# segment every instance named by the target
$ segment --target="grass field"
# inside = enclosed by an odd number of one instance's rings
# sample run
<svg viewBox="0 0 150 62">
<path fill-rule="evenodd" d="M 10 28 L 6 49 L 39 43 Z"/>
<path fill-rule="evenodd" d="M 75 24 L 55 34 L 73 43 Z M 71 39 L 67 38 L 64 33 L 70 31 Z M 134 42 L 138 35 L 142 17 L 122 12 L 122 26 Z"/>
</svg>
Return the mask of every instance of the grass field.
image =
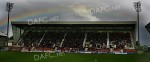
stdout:
<svg viewBox="0 0 150 62">
<path fill-rule="evenodd" d="M 13 52 L 0 52 L 0 62 L 150 62 L 150 56 L 146 55 L 133 54 L 123 55 L 107 54 L 87 54 L 71 53 L 59 54 L 53 53 L 52 55 L 52 53 L 47 56 L 44 54 L 49 54 L 47 53 L 29 53 Z"/>
</svg>

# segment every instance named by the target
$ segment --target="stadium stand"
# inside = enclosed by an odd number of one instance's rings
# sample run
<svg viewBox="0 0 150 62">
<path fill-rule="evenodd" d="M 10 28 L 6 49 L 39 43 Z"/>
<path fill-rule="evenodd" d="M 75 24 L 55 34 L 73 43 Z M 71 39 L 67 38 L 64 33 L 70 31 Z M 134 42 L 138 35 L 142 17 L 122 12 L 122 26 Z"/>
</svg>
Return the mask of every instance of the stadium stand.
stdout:
<svg viewBox="0 0 150 62">
<path fill-rule="evenodd" d="M 42 37 L 44 32 L 34 32 L 30 31 L 23 37 L 24 38 L 20 41 L 23 42 L 23 46 L 26 47 L 30 47 L 37 46 Z"/>
<path fill-rule="evenodd" d="M 135 52 L 134 50 L 126 49 L 125 50 L 125 46 L 132 46 L 131 43 L 131 37 L 129 32 L 105 32 L 107 31 L 101 32 L 97 31 L 93 32 L 60 32 L 50 31 L 38 32 L 28 31 L 21 41 L 22 43 L 23 41 L 23 47 L 25 47 L 24 49 L 28 50 L 32 50 L 34 46 L 34 50 L 43 51 L 53 50 L 57 47 L 58 48 L 55 50 L 59 50 L 67 52 L 73 52 L 84 51 L 84 46 L 83 48 L 84 42 L 84 41 L 88 43 L 89 43 L 87 48 L 89 49 L 86 51 L 99 52 L 110 52 L 110 50 L 112 47 L 114 52 L 118 52 L 122 51 L 123 48 L 124 50 L 124 52 Z"/>
<path fill-rule="evenodd" d="M 62 47 L 71 48 L 82 48 L 83 40 L 84 42 L 85 33 L 83 32 L 68 32 L 66 36 Z"/>
<path fill-rule="evenodd" d="M 42 47 L 53 48 L 57 46 L 58 48 L 60 45 L 60 44 L 62 41 L 64 37 L 64 33 L 62 32 L 53 32 L 47 31 L 49 32 L 46 32 L 43 39 L 42 38 L 40 45 L 39 43 L 39 47 Z"/>
<path fill-rule="evenodd" d="M 88 32 L 87 35 L 87 42 L 91 42 L 89 43 L 93 45 L 91 46 L 94 48 L 106 48 L 107 44 L 107 32 Z"/>
<path fill-rule="evenodd" d="M 118 52 L 118 51 L 127 52 L 134 52 L 136 51 L 131 51 L 131 49 L 135 50 L 134 46 L 133 48 L 128 48 L 136 45 L 134 45 L 136 40 L 135 39 L 136 37 L 134 33 L 135 33 L 135 22 L 96 22 L 66 22 L 62 23 L 58 22 L 50 22 L 52 23 L 45 24 L 41 24 L 29 25 L 25 23 L 20 24 L 16 23 L 13 23 L 13 27 L 14 25 L 17 29 L 21 29 L 24 31 L 18 31 L 15 33 L 22 34 L 19 39 L 21 39 L 17 42 L 20 43 L 24 50 L 37 50 L 42 52 L 45 51 L 51 50 L 56 51 L 71 52 L 75 52 L 82 51 L 86 52 L 90 51 L 95 52 L 109 52 L 113 51 Z M 18 33 L 19 32 L 21 33 Z M 123 50 L 125 51 L 122 51 Z"/>
<path fill-rule="evenodd" d="M 104 52 L 108 52 L 110 51 L 109 48 L 112 48 L 115 50 L 113 51 L 121 51 L 118 49 L 124 49 L 126 50 L 124 51 L 129 51 L 130 53 L 130 50 L 125 49 L 125 45 L 126 46 L 132 46 L 131 43 L 131 38 L 130 33 L 126 32 L 57 32 L 51 31 L 39 32 L 28 31 L 30 32 L 26 33 L 26 34 L 21 41 L 23 46 L 24 47 L 28 47 L 23 49 L 27 49 L 29 50 L 34 47 L 34 49 L 43 51 L 44 50 L 54 50 L 57 46 L 58 48 L 58 49 L 62 51 L 66 51 L 73 52 L 83 50 L 81 51 L 85 50 L 83 48 L 84 41 L 86 38 L 86 42 L 90 44 L 87 45 L 91 45 L 87 47 L 88 49 L 88 51 L 93 51 Z M 107 35 L 108 33 L 109 35 L 109 36 Z M 109 39 L 109 43 L 108 41 Z M 131 52 L 133 52 L 132 50 Z M 109 44 L 109 47 L 108 46 Z"/>
<path fill-rule="evenodd" d="M 113 48 L 117 48 L 124 49 L 126 45 L 129 46 L 131 46 L 131 38 L 130 33 L 126 32 L 128 33 L 122 32 L 110 32 L 109 35 L 110 33 L 109 37 L 110 37 L 109 41 L 110 39 L 110 47 Z"/>
</svg>

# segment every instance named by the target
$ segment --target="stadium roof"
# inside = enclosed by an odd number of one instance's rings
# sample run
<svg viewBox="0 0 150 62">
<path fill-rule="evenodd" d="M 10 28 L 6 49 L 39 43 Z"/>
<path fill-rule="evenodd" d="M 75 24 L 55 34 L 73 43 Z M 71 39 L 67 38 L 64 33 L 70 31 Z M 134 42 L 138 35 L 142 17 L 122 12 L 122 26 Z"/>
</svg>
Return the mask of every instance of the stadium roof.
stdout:
<svg viewBox="0 0 150 62">
<path fill-rule="evenodd" d="M 30 25 L 26 22 L 15 22 L 11 23 L 14 25 L 12 26 L 16 26 L 20 28 L 36 27 L 130 27 L 135 28 L 135 26 L 136 22 L 134 21 L 55 21 L 51 22 L 45 23 L 40 23 L 30 24 Z"/>
<path fill-rule="evenodd" d="M 30 22 L 12 22 L 12 24 L 31 24 L 29 25 L 36 24 L 136 24 L 136 21 L 52 21 L 50 22 L 45 23 L 43 22 L 34 22 L 36 23 Z"/>
</svg>

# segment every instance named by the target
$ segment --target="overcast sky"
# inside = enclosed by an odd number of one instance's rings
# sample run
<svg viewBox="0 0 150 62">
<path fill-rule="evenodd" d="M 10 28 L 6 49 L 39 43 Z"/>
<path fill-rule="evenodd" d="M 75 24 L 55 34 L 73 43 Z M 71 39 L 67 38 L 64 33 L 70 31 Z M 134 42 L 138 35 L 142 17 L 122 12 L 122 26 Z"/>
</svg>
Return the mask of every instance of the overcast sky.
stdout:
<svg viewBox="0 0 150 62">
<path fill-rule="evenodd" d="M 48 17 L 44 20 L 48 20 L 48 18 L 52 18 L 56 16 L 59 18 L 55 21 L 136 21 L 136 14 L 135 10 L 133 6 L 133 2 L 138 1 L 140 0 L 1 0 L 0 3 L 0 27 L 1 31 L 4 31 L 4 33 L 0 33 L 1 35 L 5 33 L 6 33 L 7 19 L 7 12 L 5 11 L 6 3 L 7 2 L 11 2 L 15 3 L 13 10 L 12 8 L 11 16 L 10 20 L 13 22 L 26 22 L 30 19 L 31 20 L 37 19 L 41 17 Z M 145 28 L 145 24 L 146 26 L 150 21 L 149 13 L 150 15 L 150 0 L 141 0 L 142 6 L 142 11 L 140 14 L 140 36 L 141 44 L 144 45 L 149 45 L 150 47 L 150 35 Z M 11 29 L 10 30 L 11 32 Z"/>
</svg>

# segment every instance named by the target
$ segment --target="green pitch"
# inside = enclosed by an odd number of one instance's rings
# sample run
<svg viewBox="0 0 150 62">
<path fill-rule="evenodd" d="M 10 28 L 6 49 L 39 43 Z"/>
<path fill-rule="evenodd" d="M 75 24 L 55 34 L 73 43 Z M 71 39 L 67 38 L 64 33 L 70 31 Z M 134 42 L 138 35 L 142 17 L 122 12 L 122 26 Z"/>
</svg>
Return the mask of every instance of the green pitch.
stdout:
<svg viewBox="0 0 150 62">
<path fill-rule="evenodd" d="M 55 53 L 51 54 L 53 53 L 29 53 L 13 52 L 0 52 L 0 62 L 150 62 L 150 56 L 146 55 L 133 54 L 123 55 L 107 54 L 87 54 L 71 53 L 60 53 L 62 54 Z"/>
</svg>

